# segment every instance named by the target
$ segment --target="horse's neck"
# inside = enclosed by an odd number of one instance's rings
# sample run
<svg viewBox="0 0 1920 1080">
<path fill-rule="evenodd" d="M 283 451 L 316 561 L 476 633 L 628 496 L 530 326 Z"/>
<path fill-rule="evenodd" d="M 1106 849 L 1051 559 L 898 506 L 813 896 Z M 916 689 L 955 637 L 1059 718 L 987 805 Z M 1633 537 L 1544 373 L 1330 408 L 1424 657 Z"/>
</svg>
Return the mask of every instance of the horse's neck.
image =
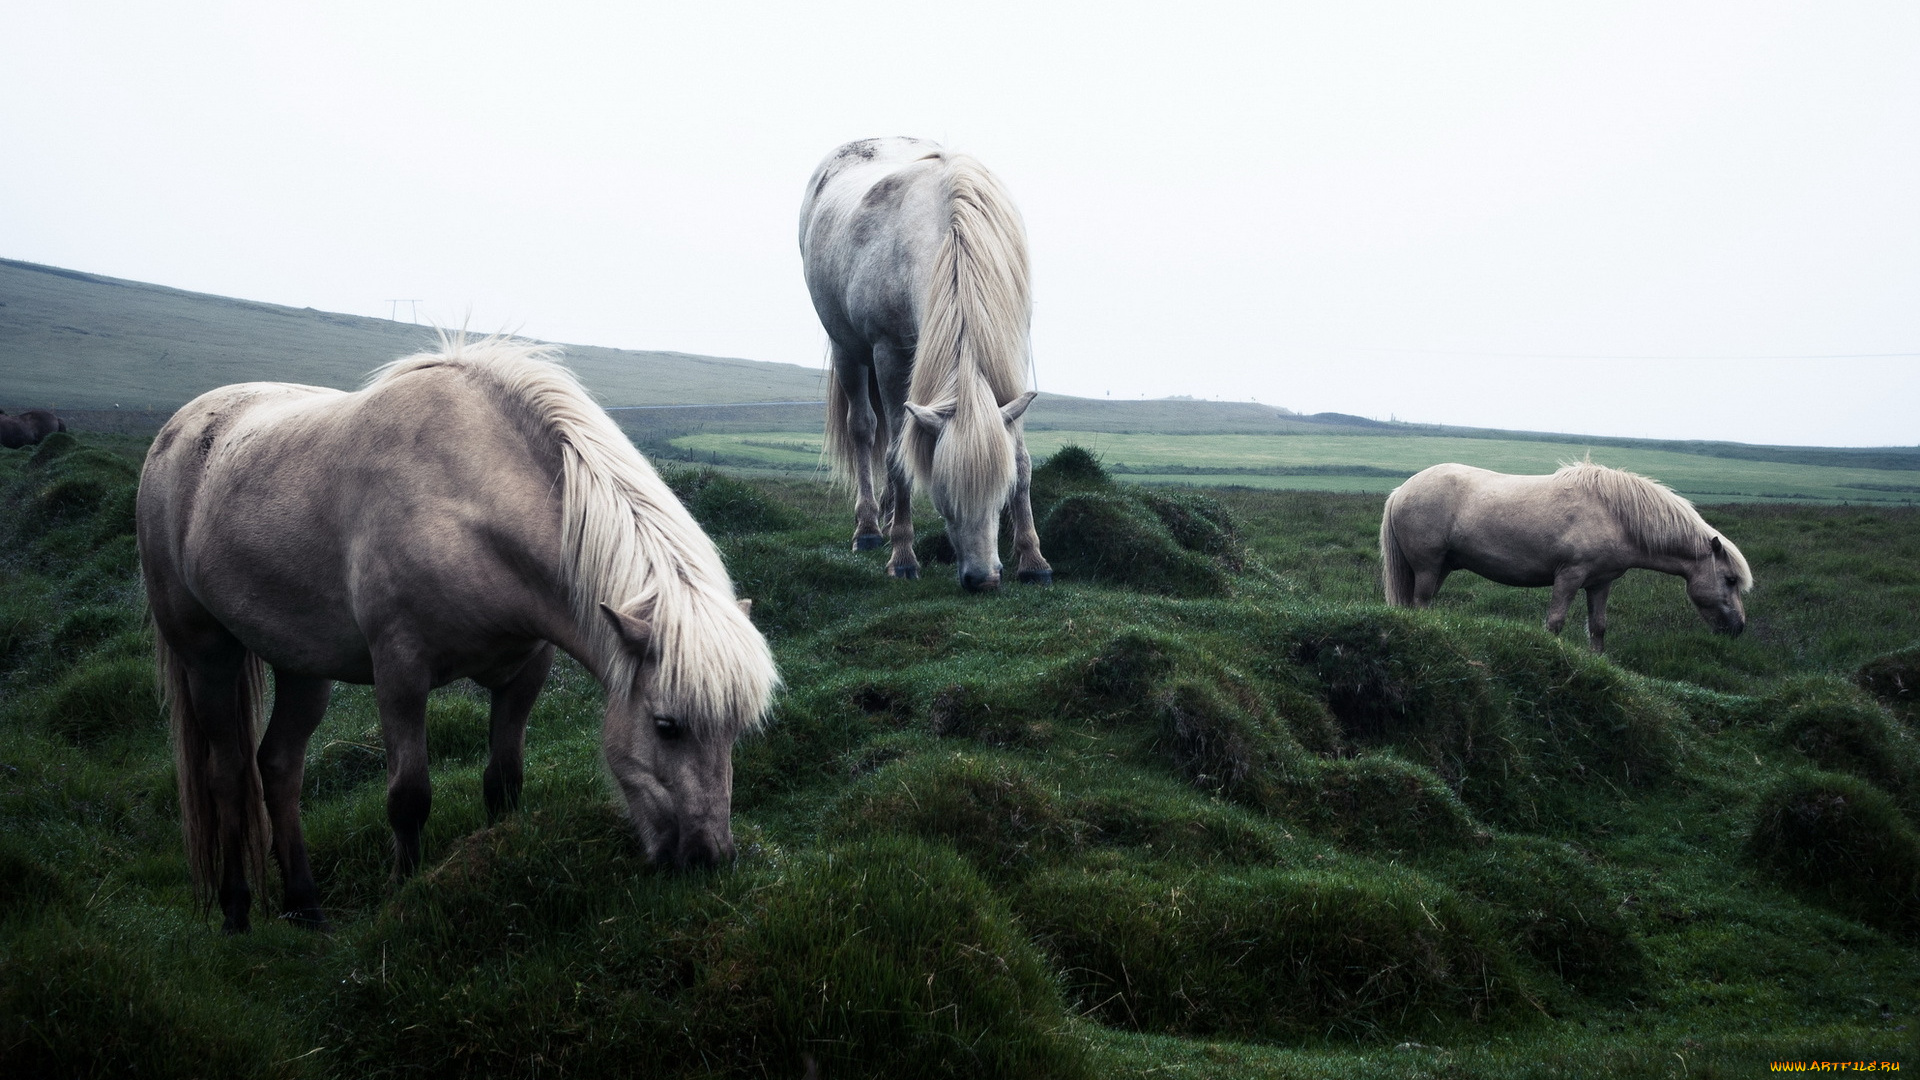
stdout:
<svg viewBox="0 0 1920 1080">
<path fill-rule="evenodd" d="M 1630 561 L 1631 568 L 1647 569 L 1682 577 L 1691 577 L 1697 572 L 1702 556 L 1665 552 L 1648 551 L 1636 548 Z"/>
</svg>

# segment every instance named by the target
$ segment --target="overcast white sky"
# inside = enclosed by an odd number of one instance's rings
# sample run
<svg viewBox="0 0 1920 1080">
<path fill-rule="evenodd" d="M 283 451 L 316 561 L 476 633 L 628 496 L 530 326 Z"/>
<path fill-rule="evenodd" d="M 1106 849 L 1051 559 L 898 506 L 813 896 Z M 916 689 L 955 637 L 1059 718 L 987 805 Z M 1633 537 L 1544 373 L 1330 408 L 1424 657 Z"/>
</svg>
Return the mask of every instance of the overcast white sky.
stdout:
<svg viewBox="0 0 1920 1080">
<path fill-rule="evenodd" d="M 821 156 L 852 137 L 912 133 L 976 154 L 1000 175 L 1023 208 L 1036 262 L 1035 348 L 1041 390 L 1118 398 L 1186 394 L 1413 420 L 1609 434 L 1841 445 L 1920 444 L 1920 4 L 1614 3 L 850 3 L 9 4 L 0 41 L 0 255 L 226 295 L 382 316 L 393 298 L 419 298 L 421 317 L 566 341 L 819 364 L 824 342 L 800 278 L 794 224 L 804 181 Z"/>
</svg>

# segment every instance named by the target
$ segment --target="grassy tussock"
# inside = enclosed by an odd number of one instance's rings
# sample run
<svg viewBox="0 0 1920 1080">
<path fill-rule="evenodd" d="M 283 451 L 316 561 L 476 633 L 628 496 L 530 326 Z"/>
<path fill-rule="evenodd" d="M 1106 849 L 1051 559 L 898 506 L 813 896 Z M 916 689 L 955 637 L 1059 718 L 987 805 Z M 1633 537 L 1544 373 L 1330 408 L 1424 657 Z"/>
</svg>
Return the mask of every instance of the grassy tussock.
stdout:
<svg viewBox="0 0 1920 1080">
<path fill-rule="evenodd" d="M 1108 1024 L 1171 1034 L 1293 1039 L 1352 1038 L 1458 1029 L 1503 1014 L 1521 997 L 1510 959 L 1480 920 L 1450 889 L 1410 874 L 1350 875 L 1336 872 L 1252 870 L 1236 875 L 1168 876 L 1135 870 L 1067 868 L 1033 877 L 1023 887 L 1019 908 L 1064 971 L 1081 1008 Z"/>
<path fill-rule="evenodd" d="M 1787 777 L 1770 789 L 1760 803 L 1748 845 L 1749 855 L 1783 882 L 1819 902 L 1873 925 L 1911 934 L 1920 931 L 1920 837 L 1885 792 L 1852 777 L 1808 772 Z"/>
</svg>

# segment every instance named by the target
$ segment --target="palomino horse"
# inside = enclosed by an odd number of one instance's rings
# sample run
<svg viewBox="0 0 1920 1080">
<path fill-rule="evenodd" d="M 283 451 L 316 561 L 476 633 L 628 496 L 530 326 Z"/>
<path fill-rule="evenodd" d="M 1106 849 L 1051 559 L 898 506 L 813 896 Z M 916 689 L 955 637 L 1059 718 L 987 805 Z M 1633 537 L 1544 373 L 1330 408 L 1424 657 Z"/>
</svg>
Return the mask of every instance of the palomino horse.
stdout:
<svg viewBox="0 0 1920 1080">
<path fill-rule="evenodd" d="M 174 735 L 180 800 L 190 866 L 202 900 L 218 899 L 229 932 L 247 929 L 252 886 L 260 886 L 270 837 L 285 888 L 287 918 L 324 925 L 298 816 L 305 748 L 329 701 L 333 679 L 374 684 L 387 760 L 387 812 L 395 837 L 395 879 L 414 871 L 431 802 L 424 726 L 428 691 L 464 676 L 492 691 L 490 754 L 483 790 L 490 819 L 515 806 L 521 793 L 525 724 L 558 645 L 588 668 L 607 690 L 602 747 L 648 858 L 673 865 L 717 863 L 730 857 L 731 748 L 739 733 L 760 723 L 778 678 L 767 644 L 748 620 L 715 547 L 641 455 L 546 349 L 494 340 L 443 342 L 443 351 L 393 361 L 357 392 L 257 382 L 216 389 L 186 406 L 159 432 L 146 461 L 138 496 L 137 536 Z M 275 670 L 273 712 L 255 751 L 266 664 Z"/>
<path fill-rule="evenodd" d="M 1712 628 L 1737 635 L 1746 625 L 1741 595 L 1753 586 L 1748 564 L 1736 546 L 1709 527 L 1689 501 L 1652 479 L 1588 462 L 1569 464 L 1548 476 L 1512 476 L 1459 464 L 1437 464 L 1415 475 L 1388 496 L 1381 525 L 1380 544 L 1386 599 L 1392 605 L 1426 607 L 1449 572 L 1463 568 L 1504 585 L 1553 588 L 1546 627 L 1559 634 L 1576 590 L 1585 589 L 1588 601 L 1588 638 L 1594 652 L 1604 652 L 1606 602 L 1611 585 L 1629 569 L 1644 568 L 1685 577 L 1690 599 Z"/>
<path fill-rule="evenodd" d="M 58 431 L 67 431 L 65 423 L 49 410 L 32 409 L 13 417 L 0 412 L 0 446 L 11 449 L 37 444 L 48 435 Z"/>
<path fill-rule="evenodd" d="M 855 551 L 892 544 L 889 575 L 918 577 L 911 516 L 912 486 L 916 479 L 926 487 L 954 548 L 961 584 L 970 591 L 999 586 L 998 518 L 1008 512 L 1020 581 L 1050 584 L 1052 570 L 1041 554 L 1029 496 L 1031 466 L 1019 421 L 1035 394 L 1025 386 L 1031 306 L 1026 242 L 1019 215 L 999 183 L 978 161 L 915 138 L 883 138 L 848 143 L 827 156 L 810 179 L 800 218 L 799 237 L 807 285 L 831 343 L 833 374 L 828 386 L 825 446 L 838 474 L 856 487 Z M 874 470 L 887 473 L 885 498 L 876 501 Z M 881 535 L 881 512 L 888 514 L 886 538 Z"/>
</svg>

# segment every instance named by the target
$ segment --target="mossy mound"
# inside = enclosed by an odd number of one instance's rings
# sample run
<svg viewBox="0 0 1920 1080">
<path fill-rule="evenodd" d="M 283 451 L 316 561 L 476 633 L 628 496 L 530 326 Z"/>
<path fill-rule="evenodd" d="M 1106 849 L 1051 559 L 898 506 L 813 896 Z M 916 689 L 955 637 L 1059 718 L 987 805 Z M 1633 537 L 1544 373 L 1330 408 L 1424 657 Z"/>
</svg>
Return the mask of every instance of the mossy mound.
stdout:
<svg viewBox="0 0 1920 1080">
<path fill-rule="evenodd" d="M 77 665 L 49 689 L 14 706 L 14 714 L 37 719 L 51 731 L 78 742 L 92 742 L 123 734 L 158 734 L 164 730 L 164 717 L 156 690 L 154 663 L 147 657 L 119 656 L 88 660 Z"/>
<path fill-rule="evenodd" d="M 1238 523 L 1226 507 L 1211 497 L 1195 492 L 1166 492 L 1143 490 L 1138 496 L 1141 502 L 1155 514 L 1181 548 L 1215 558 L 1228 570 L 1239 571 L 1245 567 L 1246 555 Z"/>
<path fill-rule="evenodd" d="M 72 609 L 59 619 L 51 634 L 50 643 L 64 659 L 72 660 L 83 656 L 111 638 L 122 633 L 135 632 L 139 629 L 139 620 L 123 606 L 100 604 L 86 604 Z"/>
<path fill-rule="evenodd" d="M 720 546 L 738 596 L 753 600 L 752 619 L 763 631 L 776 634 L 800 630 L 854 611 L 856 595 L 883 587 L 888 583 L 880 566 L 846 552 L 792 544 L 770 536 L 750 534 L 722 539 Z"/>
<path fill-rule="evenodd" d="M 64 880 L 59 873 L 23 849 L 10 837 L 0 834 L 0 919 L 66 898 L 67 892 Z"/>
<path fill-rule="evenodd" d="M 1031 498 L 1036 509 L 1050 504 L 1071 491 L 1108 489 L 1113 486 L 1112 479 L 1101 465 L 1097 455 L 1078 445 L 1068 444 L 1033 468 L 1031 475 Z"/>
<path fill-rule="evenodd" d="M 829 835 L 844 837 L 897 834 L 946 841 L 989 875 L 1023 870 L 1040 861 L 1052 862 L 1085 846 L 1087 825 L 1075 817 L 1067 799 L 1018 758 L 956 752 L 914 756 L 877 770 L 849 792 L 827 817 Z"/>
<path fill-rule="evenodd" d="M 751 485 L 711 468 L 696 469 L 670 469 L 662 474 L 668 485 L 706 531 L 716 536 L 790 529 L 798 526 L 799 520 L 792 512 Z"/>
<path fill-rule="evenodd" d="M 1620 998 L 1641 989 L 1652 970 L 1644 947 L 1621 910 L 1623 893 L 1610 887 L 1588 858 L 1566 844 L 1538 837 L 1500 836 L 1472 850 L 1441 860 L 1428 860 L 1425 865 L 1467 895 L 1489 906 L 1508 945 L 1578 992 L 1609 998 Z"/>
<path fill-rule="evenodd" d="M 1920 724 L 1920 643 L 1870 660 L 1858 668 L 1854 677 L 1857 684 L 1885 704 L 1904 720 L 1910 723 Z"/>
<path fill-rule="evenodd" d="M 1877 786 L 1911 807 L 1920 797 L 1920 751 L 1915 748 L 1913 735 L 1890 717 L 1877 702 L 1842 684 L 1807 687 L 1779 707 L 1779 714 L 1769 728 L 1778 745 L 1802 755 L 1811 764 L 1824 771 L 1850 774 Z"/>
<path fill-rule="evenodd" d="M 1183 548 L 1159 518 L 1132 498 L 1117 492 L 1076 492 L 1054 502 L 1041 519 L 1038 529 L 1043 549 L 1057 571 L 1076 580 L 1094 581 L 1179 596 L 1223 596 L 1228 588 L 1226 572 L 1213 558 Z"/>
<path fill-rule="evenodd" d="M 1066 1010 L 1046 963 L 996 894 L 950 849 L 907 838 L 882 838 L 825 850 L 797 862 L 774 886 L 755 895 L 753 908 L 726 937 L 706 991 L 742 1012 L 743 1027 L 714 1032 L 715 1040 L 741 1048 L 735 1060 L 801 1062 L 814 1057 L 823 1075 L 905 1075 L 939 1077 L 1090 1075 L 1078 1042 L 1065 1034 Z"/>
<path fill-rule="evenodd" d="M 506 822 L 465 841 L 444 863 L 411 883 L 385 908 L 335 997 L 333 1023 L 350 1036 L 347 1065 L 461 1074 L 512 1073 L 530 1059 L 577 1076 L 631 1076 L 637 1047 L 644 1047 L 649 1075 L 678 1076 L 818 1070 L 825 1075 L 1086 1075 L 1079 1044 L 1063 1036 L 1065 1009 L 1043 961 L 980 876 L 949 848 L 899 836 L 819 848 L 787 863 L 747 865 L 724 875 L 671 875 L 649 872 L 611 814 Z"/>
<path fill-rule="evenodd" d="M 1245 553 L 1233 515 L 1215 499 L 1196 493 L 1164 493 L 1114 484 L 1093 455 L 1078 446 L 1066 446 L 1033 471 L 1032 501 L 1043 550 L 1057 571 L 1073 580 L 1094 581 L 1175 596 L 1221 596 L 1229 592 L 1229 575 L 1244 568 Z"/>
<path fill-rule="evenodd" d="M 1473 809 L 1507 823 L 1531 825 L 1554 813 L 1551 779 L 1643 786 L 1666 777 L 1678 755 L 1677 731 L 1686 717 L 1676 705 L 1647 693 L 1617 669 L 1536 629 L 1491 623 L 1448 623 L 1426 612 L 1366 608 L 1304 613 L 1266 632 L 1280 674 L 1289 662 L 1305 670 L 1319 685 L 1337 726 L 1341 753 L 1386 748 L 1433 771 Z"/>
<path fill-rule="evenodd" d="M 10 937 L 0 956 L 0 1064 L 8 1077 L 150 1077 L 269 1076 L 299 1052 L 277 1041 L 273 1025 L 235 1022 L 248 1014 L 249 1003 L 215 979 L 168 978 L 175 956 L 150 954 L 136 946 L 105 941 L 94 934 L 56 922 Z"/>
<path fill-rule="evenodd" d="M 1920 930 L 1920 837 L 1886 793 L 1851 776 L 1812 772 L 1793 775 L 1775 785 L 1761 800 L 1747 845 L 1748 852 L 1781 886 L 1871 925 L 1911 933 Z"/>
<path fill-rule="evenodd" d="M 1391 1037 L 1498 1016 L 1519 1000 L 1517 975 L 1504 948 L 1452 889 L 1408 873 L 1353 876 L 1334 872 L 1255 870 L 1231 875 L 1166 877 L 1125 869 L 1098 871 L 1075 867 L 1036 874 L 1020 888 L 1015 906 L 1064 976 L 1079 1008 L 1105 1024 L 1146 1031 L 1268 1039 Z"/>
<path fill-rule="evenodd" d="M 1160 723 L 1161 743 L 1179 773 L 1197 787 L 1270 809 L 1286 803 L 1286 793 L 1306 767 L 1303 751 L 1250 687 L 1178 679 L 1159 686 L 1151 699 Z"/>
<path fill-rule="evenodd" d="M 1313 833 L 1345 845 L 1367 850 L 1426 851 L 1438 848 L 1456 849 L 1484 843 L 1491 837 L 1457 795 L 1429 769 L 1387 754 L 1368 754 L 1357 758 L 1311 761 L 1284 790 L 1277 812 L 1312 829 Z"/>
</svg>

